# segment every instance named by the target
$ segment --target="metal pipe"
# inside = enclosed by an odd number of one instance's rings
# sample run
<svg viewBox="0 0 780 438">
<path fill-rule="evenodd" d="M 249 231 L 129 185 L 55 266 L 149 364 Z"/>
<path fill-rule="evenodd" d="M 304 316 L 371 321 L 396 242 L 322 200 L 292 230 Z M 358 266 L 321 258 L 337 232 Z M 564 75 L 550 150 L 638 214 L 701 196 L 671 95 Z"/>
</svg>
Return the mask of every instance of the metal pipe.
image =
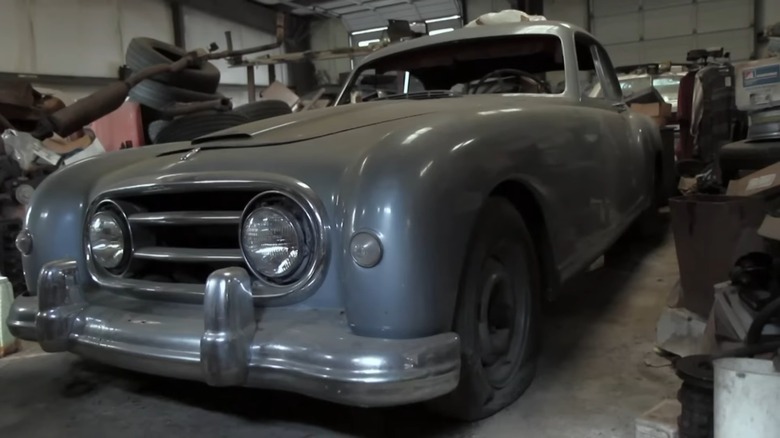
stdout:
<svg viewBox="0 0 780 438">
<path fill-rule="evenodd" d="M 240 62 L 240 57 L 249 54 L 271 50 L 281 47 L 284 42 L 285 24 L 285 15 L 281 12 L 277 14 L 276 35 L 276 41 L 269 44 L 237 50 L 233 50 L 232 45 L 232 39 L 228 31 L 226 35 L 228 50 L 211 53 L 204 56 L 204 59 L 227 59 L 229 64 L 233 65 Z"/>
</svg>

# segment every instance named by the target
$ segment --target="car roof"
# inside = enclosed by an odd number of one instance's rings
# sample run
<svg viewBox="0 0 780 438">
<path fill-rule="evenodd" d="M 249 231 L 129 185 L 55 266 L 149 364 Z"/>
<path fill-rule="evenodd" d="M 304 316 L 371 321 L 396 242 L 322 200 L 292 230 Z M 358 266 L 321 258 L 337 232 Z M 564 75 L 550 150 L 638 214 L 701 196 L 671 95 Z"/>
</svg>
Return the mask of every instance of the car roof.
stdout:
<svg viewBox="0 0 780 438">
<path fill-rule="evenodd" d="M 472 27 L 466 27 L 452 31 L 431 36 L 425 36 L 393 44 L 368 55 L 362 60 L 361 65 L 375 61 L 382 58 L 404 52 L 447 43 L 457 41 L 515 35 L 555 35 L 562 39 L 574 33 L 590 34 L 582 28 L 568 23 L 556 21 L 532 21 L 528 22 L 510 23 L 491 25 L 480 25 Z"/>
</svg>

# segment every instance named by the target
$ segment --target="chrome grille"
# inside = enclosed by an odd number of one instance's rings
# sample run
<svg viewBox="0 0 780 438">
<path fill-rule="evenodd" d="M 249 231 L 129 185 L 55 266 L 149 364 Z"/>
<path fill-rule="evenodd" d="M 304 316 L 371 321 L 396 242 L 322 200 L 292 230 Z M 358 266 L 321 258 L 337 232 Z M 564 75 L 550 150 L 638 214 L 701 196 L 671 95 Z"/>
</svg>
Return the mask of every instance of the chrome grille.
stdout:
<svg viewBox="0 0 780 438">
<path fill-rule="evenodd" d="M 107 200 L 121 206 L 132 236 L 132 254 L 128 269 L 121 275 L 113 275 L 91 262 L 88 263 L 93 279 L 103 287 L 145 298 L 190 302 L 201 302 L 206 280 L 213 271 L 227 267 L 242 267 L 251 272 L 240 250 L 240 223 L 243 210 L 256 195 L 270 191 L 279 192 L 281 186 L 261 183 L 230 184 L 220 190 L 203 191 L 203 182 L 196 185 L 178 184 L 172 187 L 159 187 L 137 191 L 125 189 L 108 192 L 94 201 L 87 221 L 100 203 Z M 292 287 L 277 286 L 255 279 L 252 292 L 259 301 L 281 299 L 289 295 L 303 295 L 313 291 L 321 280 L 327 259 L 326 239 L 321 206 L 307 187 L 298 183 L 298 189 L 306 189 L 304 194 L 285 189 L 284 193 L 301 206 L 317 232 L 316 253 L 307 277 Z"/>
</svg>

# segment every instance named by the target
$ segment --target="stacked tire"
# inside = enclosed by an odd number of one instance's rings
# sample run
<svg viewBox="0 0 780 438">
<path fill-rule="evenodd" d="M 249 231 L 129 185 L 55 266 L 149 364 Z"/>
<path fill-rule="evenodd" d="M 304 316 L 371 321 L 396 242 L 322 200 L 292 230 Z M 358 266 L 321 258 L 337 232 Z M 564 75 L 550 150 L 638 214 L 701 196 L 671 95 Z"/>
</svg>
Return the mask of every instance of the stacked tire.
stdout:
<svg viewBox="0 0 780 438">
<path fill-rule="evenodd" d="M 220 80 L 220 71 L 210 62 L 204 62 L 199 65 L 190 67 L 175 73 L 163 73 L 141 82 L 130 90 L 128 97 L 142 105 L 145 128 L 148 140 L 153 143 L 164 143 L 178 141 L 186 141 L 221 130 L 230 128 L 256 120 L 290 113 L 290 107 L 280 101 L 265 101 L 253 103 L 231 110 L 229 105 L 222 111 L 212 110 L 175 117 L 171 120 L 162 120 L 165 111 L 178 104 L 225 100 L 225 96 L 217 92 Z M 186 55 L 187 51 L 176 46 L 150 38 L 134 38 L 129 44 L 126 54 L 126 65 L 132 71 L 137 72 L 149 67 L 165 64 L 172 64 Z"/>
</svg>

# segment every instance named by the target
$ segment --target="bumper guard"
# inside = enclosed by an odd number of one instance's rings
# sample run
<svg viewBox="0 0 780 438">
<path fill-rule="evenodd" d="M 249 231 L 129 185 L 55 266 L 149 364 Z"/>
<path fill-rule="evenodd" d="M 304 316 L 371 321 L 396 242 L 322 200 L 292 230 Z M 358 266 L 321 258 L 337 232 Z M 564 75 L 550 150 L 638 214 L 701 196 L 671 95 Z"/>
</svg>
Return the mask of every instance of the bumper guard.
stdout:
<svg viewBox="0 0 780 438">
<path fill-rule="evenodd" d="M 290 391 L 343 404 L 368 407 L 400 405 L 431 399 L 452 391 L 458 384 L 460 362 L 459 340 L 455 332 L 414 339 L 381 339 L 353 335 L 339 310 L 308 310 L 277 308 L 254 309 L 252 301 L 251 280 L 244 268 L 229 268 L 216 271 L 208 277 L 203 305 L 177 304 L 135 300 L 109 293 L 87 300 L 77 281 L 77 263 L 71 260 L 50 262 L 43 268 L 38 285 L 38 296 L 20 296 L 14 302 L 7 323 L 12 333 L 19 338 L 38 341 L 47 352 L 70 351 L 87 358 L 119 367 L 152 374 L 201 381 L 214 386 L 246 386 Z"/>
</svg>

